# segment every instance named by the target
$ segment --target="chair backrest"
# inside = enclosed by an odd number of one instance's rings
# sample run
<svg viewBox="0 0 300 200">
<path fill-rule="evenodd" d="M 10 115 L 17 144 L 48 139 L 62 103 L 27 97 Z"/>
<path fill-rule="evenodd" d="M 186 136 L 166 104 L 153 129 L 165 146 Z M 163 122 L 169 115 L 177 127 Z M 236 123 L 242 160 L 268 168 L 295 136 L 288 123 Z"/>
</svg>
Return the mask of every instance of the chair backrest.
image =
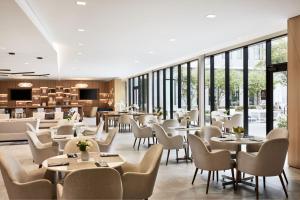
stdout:
<svg viewBox="0 0 300 200">
<path fill-rule="evenodd" d="M 45 112 L 34 112 L 33 114 L 33 118 L 38 119 L 45 119 Z"/>
<path fill-rule="evenodd" d="M 90 109 L 89 117 L 95 117 L 98 109 L 98 107 L 92 107 L 91 111 Z"/>
<path fill-rule="evenodd" d="M 121 124 L 130 124 L 131 123 L 130 119 L 133 119 L 133 115 L 123 114 L 119 117 L 118 123 L 119 122 Z"/>
<path fill-rule="evenodd" d="M 0 119 L 9 119 L 10 117 L 10 115 L 8 114 L 0 114 Z"/>
<path fill-rule="evenodd" d="M 193 160 L 196 167 L 202 169 L 207 169 L 207 165 L 209 165 L 209 163 L 207 163 L 209 160 L 209 151 L 204 143 L 201 138 L 195 135 L 189 134 L 188 135 L 188 139 L 192 153 L 193 157 Z"/>
<path fill-rule="evenodd" d="M 70 140 L 66 143 L 66 144 L 64 148 L 64 154 L 73 153 L 79 153 L 80 151 L 78 147 L 77 148 L 77 143 L 80 141 L 84 141 L 86 140 L 90 142 L 91 144 L 90 148 L 89 146 L 87 150 L 89 152 L 100 152 L 100 150 L 96 141 L 92 139 L 88 138 L 75 138 Z"/>
<path fill-rule="evenodd" d="M 140 133 L 140 129 L 137 123 L 134 119 L 130 119 L 130 123 L 132 127 L 132 131 L 135 137 L 139 137 L 140 136 L 139 131 Z"/>
<path fill-rule="evenodd" d="M 60 125 L 57 130 L 57 133 L 55 134 L 60 135 L 73 135 L 74 131 L 73 129 L 73 125 Z"/>
<path fill-rule="evenodd" d="M 233 127 L 242 126 L 243 122 L 243 115 L 241 113 L 237 113 L 233 115 L 231 119 L 231 122 Z"/>
<path fill-rule="evenodd" d="M 285 161 L 288 148 L 288 143 L 289 143 L 287 138 L 278 138 L 276 139 L 268 140 L 264 143 L 261 146 L 257 155 L 257 160 L 255 168 L 258 176 L 275 176 L 281 174 Z M 269 164 L 272 163 L 271 165 Z"/>
<path fill-rule="evenodd" d="M 27 131 L 30 131 L 36 133 L 37 132 L 36 127 L 35 129 L 31 123 L 26 123 Z"/>
<path fill-rule="evenodd" d="M 176 132 L 176 130 L 168 128 L 171 127 L 179 127 L 180 124 L 179 124 L 178 120 L 174 119 L 168 119 L 170 120 L 165 120 L 162 125 L 162 126 L 164 129 L 166 133 L 168 133 L 175 134 Z"/>
<path fill-rule="evenodd" d="M 159 144 L 163 144 L 161 145 L 166 146 L 169 144 L 169 138 L 167 134 L 163 128 L 163 127 L 158 124 L 153 124 L 153 128 L 155 132 L 155 134 Z"/>
<path fill-rule="evenodd" d="M 220 129 L 218 127 L 214 126 L 204 126 L 201 130 L 201 134 L 203 134 L 199 136 L 202 138 L 206 141 L 210 143 L 210 139 L 213 137 L 218 137 L 222 135 L 222 133 Z"/>
<path fill-rule="evenodd" d="M 41 162 L 39 160 L 39 154 L 37 150 L 38 149 L 42 146 L 42 144 L 38 138 L 35 132 L 30 131 L 26 131 L 26 133 L 29 145 L 30 148 L 32 153 L 33 159 L 36 163 L 37 163 Z"/>
<path fill-rule="evenodd" d="M 223 127 L 223 122 L 221 121 L 212 121 L 211 125 L 212 123 L 212 126 L 216 126 L 216 127 L 220 128 L 221 131 Z"/>
<path fill-rule="evenodd" d="M 272 130 L 267 134 L 266 138 L 270 140 L 272 139 L 283 138 L 288 138 L 288 130 L 285 128 L 277 128 Z"/>
<path fill-rule="evenodd" d="M 63 194 L 62 195 L 63 199 L 122 199 L 123 193 L 121 178 L 119 172 L 114 169 L 110 168 L 96 168 L 90 169 L 77 170 L 68 174 L 64 180 Z"/>
<path fill-rule="evenodd" d="M 100 120 L 100 121 L 97 127 L 96 132 L 96 138 L 100 138 L 103 131 L 104 125 L 104 121 L 101 117 Z"/>
<path fill-rule="evenodd" d="M 109 152 L 111 146 L 117 133 L 118 133 L 118 128 L 114 128 L 114 129 L 109 130 L 109 132 L 107 136 L 103 142 L 100 143 L 102 144 L 99 144 L 100 151 L 103 152 Z"/>
<path fill-rule="evenodd" d="M 74 113 L 71 118 L 71 121 L 76 121 L 80 119 L 80 114 L 78 112 L 74 112 Z"/>
<path fill-rule="evenodd" d="M 190 121 L 194 122 L 198 122 L 199 112 L 198 110 L 192 110 L 189 112 L 190 120 Z"/>
<path fill-rule="evenodd" d="M 62 120 L 64 116 L 64 113 L 62 112 L 55 112 L 54 115 L 54 119 L 57 120 Z"/>
<path fill-rule="evenodd" d="M 148 121 L 148 115 L 141 115 L 137 117 L 137 119 L 140 125 L 146 125 Z"/>
</svg>

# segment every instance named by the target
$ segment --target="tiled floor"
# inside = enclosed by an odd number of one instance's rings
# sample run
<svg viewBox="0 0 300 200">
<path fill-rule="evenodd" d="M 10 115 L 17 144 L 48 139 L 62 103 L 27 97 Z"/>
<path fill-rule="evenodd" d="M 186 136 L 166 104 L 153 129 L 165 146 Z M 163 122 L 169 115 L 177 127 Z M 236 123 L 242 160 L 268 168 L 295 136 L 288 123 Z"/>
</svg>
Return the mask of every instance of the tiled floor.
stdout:
<svg viewBox="0 0 300 200">
<path fill-rule="evenodd" d="M 171 152 L 168 166 L 165 165 L 167 151 L 163 155 L 154 191 L 151 199 L 232 199 L 255 199 L 255 193 L 253 188 L 241 186 L 236 192 L 231 186 L 227 186 L 224 190 L 220 182 L 215 181 L 211 183 L 208 196 L 205 194 L 206 182 L 207 178 L 207 174 L 205 171 L 202 175 L 198 174 L 194 185 L 191 185 L 194 169 L 194 164 L 182 162 L 177 164 L 175 160 L 175 152 Z M 146 144 L 141 146 L 140 151 L 133 150 L 132 146 L 134 139 L 132 133 L 119 133 L 114 142 L 112 151 L 120 153 L 130 162 L 136 162 L 141 159 L 147 148 Z M 0 151 L 3 152 L 9 153 L 18 158 L 22 163 L 25 168 L 29 170 L 36 167 L 32 162 L 30 150 L 28 145 L 8 145 L 6 146 L 0 146 Z M 260 196 L 261 199 L 284 199 L 285 196 L 278 177 L 267 178 L 267 185 L 266 189 L 263 189 L 261 179 Z M 287 187 L 289 195 L 289 199 L 300 199 L 300 170 L 287 167 L 285 168 L 289 181 L 289 183 Z M 0 199 L 7 199 L 7 196 L 4 184 L 2 179 L 0 176 Z M 183 151 L 179 153 L 183 157 Z"/>
</svg>

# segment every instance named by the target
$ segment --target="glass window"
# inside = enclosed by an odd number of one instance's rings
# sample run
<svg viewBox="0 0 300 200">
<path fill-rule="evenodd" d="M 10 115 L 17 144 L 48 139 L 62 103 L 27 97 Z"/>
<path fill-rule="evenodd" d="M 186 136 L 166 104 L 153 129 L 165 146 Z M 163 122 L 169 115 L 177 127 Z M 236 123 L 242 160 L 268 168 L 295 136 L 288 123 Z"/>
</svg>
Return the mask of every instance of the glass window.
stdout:
<svg viewBox="0 0 300 200">
<path fill-rule="evenodd" d="M 249 126 L 248 134 L 251 135 L 258 136 L 262 137 L 266 135 L 266 43 L 265 42 L 249 46 L 248 51 L 249 52 L 248 59 L 249 57 L 248 64 L 248 109 L 249 107 L 248 114 L 248 128 Z"/>
<path fill-rule="evenodd" d="M 181 107 L 183 110 L 187 110 L 187 65 L 186 63 L 181 65 Z"/>
<path fill-rule="evenodd" d="M 190 97 L 191 109 L 198 109 L 198 60 L 191 62 L 190 65 L 191 80 L 190 81 Z"/>
<path fill-rule="evenodd" d="M 166 87 L 165 85 L 166 93 L 166 119 L 170 119 L 170 111 L 171 107 L 170 100 L 170 82 L 171 84 L 170 77 L 170 68 L 168 68 L 165 70 L 166 72 L 165 71 L 166 75 L 166 81 L 165 79 Z"/>
<path fill-rule="evenodd" d="M 144 110 L 142 111 L 149 111 L 147 110 L 148 106 L 148 86 L 149 88 L 148 83 L 148 75 L 144 75 L 143 78 L 144 76 L 143 89 L 143 96 Z"/>
<path fill-rule="evenodd" d="M 157 86 L 157 72 L 153 72 L 153 112 L 158 106 L 157 97 L 158 93 Z"/>
<path fill-rule="evenodd" d="M 163 70 L 159 70 L 159 89 L 160 87 L 159 91 L 160 95 L 159 93 L 159 99 L 160 97 L 159 102 L 159 106 L 163 112 Z"/>
<path fill-rule="evenodd" d="M 275 64 L 287 62 L 287 36 L 284 36 L 284 37 L 273 39 L 271 42 L 271 56 L 272 64 Z"/>
<path fill-rule="evenodd" d="M 215 86 L 214 90 L 215 94 L 215 110 L 219 110 L 224 111 L 225 109 L 225 53 L 223 53 L 215 56 L 214 57 L 214 82 Z"/>
<path fill-rule="evenodd" d="M 287 71 L 281 71 L 279 72 L 274 72 L 273 75 L 273 127 L 276 128 L 287 128 Z"/>
<path fill-rule="evenodd" d="M 243 114 L 243 49 L 237 49 L 239 50 L 231 51 L 230 54 L 230 67 L 229 65 L 230 71 L 230 114 L 239 113 Z"/>
<path fill-rule="evenodd" d="M 174 118 L 176 111 L 177 113 L 178 107 L 178 67 L 173 67 L 173 83 L 172 81 L 173 87 L 173 118 Z"/>
<path fill-rule="evenodd" d="M 211 109 L 210 104 L 210 57 L 206 57 L 208 58 L 205 58 L 205 89 L 204 93 L 205 103 L 205 123 L 206 125 L 210 124 L 210 113 Z"/>
</svg>

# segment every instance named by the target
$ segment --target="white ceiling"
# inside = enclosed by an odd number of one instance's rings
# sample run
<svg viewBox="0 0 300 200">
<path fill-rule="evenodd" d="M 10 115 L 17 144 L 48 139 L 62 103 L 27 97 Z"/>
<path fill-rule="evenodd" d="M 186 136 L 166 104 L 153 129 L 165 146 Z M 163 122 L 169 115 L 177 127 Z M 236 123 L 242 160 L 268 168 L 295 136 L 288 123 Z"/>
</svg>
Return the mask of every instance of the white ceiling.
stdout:
<svg viewBox="0 0 300 200">
<path fill-rule="evenodd" d="M 100 78 L 124 77 L 166 64 L 207 52 L 276 32 L 285 30 L 287 25 L 287 19 L 300 14 L 300 0 L 253 0 L 249 1 L 235 0 L 149 0 L 81 0 L 86 2 L 86 6 L 76 6 L 76 0 L 16 0 L 33 22 L 31 24 L 14 2 L 7 0 L 1 0 L 0 13 L 1 23 L 0 42 L 0 46 L 4 45 L 27 56 L 41 56 L 50 58 L 44 60 L 40 67 L 56 76 L 55 69 L 59 69 L 60 78 Z M 14 66 L 20 70 L 24 67 L 17 57 Z M 50 46 L 55 46 L 58 56 L 58 63 L 53 57 L 54 52 Z M 214 14 L 218 16 L 214 19 L 206 19 L 207 14 Z M 39 34 L 33 24 L 34 23 L 42 33 Z M 85 32 L 77 32 L 79 28 L 85 29 Z M 41 34 L 49 41 L 48 46 L 45 39 L 41 38 Z M 173 42 L 169 42 L 171 38 L 177 39 Z M 77 44 L 82 42 L 83 46 Z M 78 55 L 79 51 L 83 55 Z M 48 64 L 53 64 L 50 68 Z"/>
</svg>

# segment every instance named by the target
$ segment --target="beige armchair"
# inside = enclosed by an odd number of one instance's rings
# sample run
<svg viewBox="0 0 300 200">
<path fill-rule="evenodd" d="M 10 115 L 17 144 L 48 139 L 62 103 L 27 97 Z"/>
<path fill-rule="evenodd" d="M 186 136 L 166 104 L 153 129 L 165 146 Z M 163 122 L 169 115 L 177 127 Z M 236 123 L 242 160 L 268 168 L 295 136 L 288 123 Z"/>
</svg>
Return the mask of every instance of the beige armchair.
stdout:
<svg viewBox="0 0 300 200">
<path fill-rule="evenodd" d="M 80 151 L 78 147 L 77 148 L 77 143 L 80 141 L 85 141 L 85 140 L 89 141 L 92 145 L 86 150 L 89 152 L 100 152 L 100 150 L 96 141 L 92 139 L 83 137 L 81 138 L 76 138 L 69 140 L 66 144 L 64 148 L 64 154 L 75 153 L 79 153 Z"/>
<path fill-rule="evenodd" d="M 110 168 L 95 168 L 89 169 L 77 170 L 68 174 L 65 178 L 63 185 L 57 183 L 57 199 L 117 199 L 122 199 L 123 193 L 121 178 L 119 172 L 114 169 Z"/>
<path fill-rule="evenodd" d="M 260 148 L 258 153 L 239 152 L 237 156 L 237 169 L 241 171 L 255 176 L 256 184 L 256 197 L 259 198 L 259 193 L 258 176 L 279 176 L 280 180 L 286 196 L 288 198 L 287 190 L 286 189 L 281 175 L 286 157 L 288 146 L 288 139 L 284 138 L 277 138 L 279 139 L 274 139 L 266 141 Z M 274 159 L 274 155 L 276 155 L 276 159 Z"/>
<path fill-rule="evenodd" d="M 225 150 L 217 150 L 209 151 L 206 146 L 202 140 L 202 139 L 195 135 L 189 134 L 188 137 L 193 157 L 193 160 L 196 167 L 192 183 L 193 184 L 197 174 L 198 170 L 198 169 L 207 170 L 208 170 L 208 177 L 207 182 L 206 195 L 208 192 L 211 174 L 212 171 L 225 170 L 226 170 L 230 169 L 231 171 L 233 180 L 235 180 L 234 177 L 234 173 L 235 161 L 231 159 L 231 156 L 229 151 Z M 235 186 L 233 182 L 234 188 Z"/>
<path fill-rule="evenodd" d="M 147 125 L 149 119 L 149 115 L 141 115 L 137 117 L 137 122 L 138 120 L 139 125 L 143 126 Z"/>
<path fill-rule="evenodd" d="M 55 134 L 60 135 L 72 135 L 74 134 L 73 125 L 73 124 L 71 125 L 60 125 L 57 129 L 57 133 Z"/>
<path fill-rule="evenodd" d="M 28 140 L 29 145 L 31 150 L 34 162 L 39 165 L 40 169 L 42 165 L 42 162 L 50 157 L 57 156 L 59 151 L 58 148 L 58 144 L 56 143 L 51 142 L 47 143 L 41 143 L 36 134 L 31 131 L 27 131 L 26 133 Z"/>
<path fill-rule="evenodd" d="M 112 128 L 114 129 L 110 129 L 109 132 L 104 140 L 96 139 L 96 141 L 98 144 L 99 148 L 101 152 L 109 152 L 111 146 L 118 131 L 118 128 Z"/>
<path fill-rule="evenodd" d="M 55 199 L 55 186 L 50 182 L 54 180 L 51 173 L 45 173 L 45 169 L 38 169 L 33 171 L 27 172 L 23 169 L 20 163 L 12 156 L 7 153 L 0 153 L 0 167 L 5 186 L 8 194 L 9 199 Z"/>
<path fill-rule="evenodd" d="M 133 146 L 134 149 L 135 147 L 135 146 L 137 139 L 139 139 L 138 148 L 139 151 L 140 143 L 142 138 L 148 138 L 148 147 L 149 145 L 149 138 L 152 137 L 153 137 L 152 130 L 150 127 L 144 127 L 140 128 L 137 123 L 134 119 L 130 119 L 131 124 L 132 128 L 132 132 L 133 132 L 135 139 Z"/>
<path fill-rule="evenodd" d="M 232 130 L 233 126 L 234 127 L 242 126 L 243 122 L 243 115 L 239 113 L 237 113 L 233 115 L 230 120 L 225 120 L 223 125 L 226 132 L 226 129 Z"/>
<path fill-rule="evenodd" d="M 35 133 L 40 141 L 40 142 L 45 143 L 47 143 L 52 142 L 51 133 L 49 130 L 45 130 L 39 131 L 34 128 L 32 124 L 28 123 L 26 123 L 27 129 L 27 130 L 32 132 Z"/>
<path fill-rule="evenodd" d="M 128 129 L 130 132 L 131 128 L 130 126 L 131 124 L 131 119 L 133 119 L 133 115 L 130 115 L 124 114 L 120 116 L 118 120 L 119 127 L 119 131 L 122 132 L 126 132 L 127 128 L 128 125 Z"/>
<path fill-rule="evenodd" d="M 196 110 L 191 110 L 188 114 L 189 118 L 190 116 L 190 121 L 195 125 L 199 124 L 198 123 L 199 117 L 199 111 L 195 109 Z"/>
<path fill-rule="evenodd" d="M 176 150 L 176 160 L 178 163 L 178 150 L 180 149 L 184 149 L 185 151 L 185 156 L 187 154 L 186 149 L 186 145 L 183 140 L 183 136 L 179 135 L 173 136 L 168 136 L 167 134 L 161 126 L 157 124 L 154 124 L 153 127 L 154 130 L 159 144 L 162 144 L 164 149 L 167 149 L 168 151 L 166 163 L 166 165 L 168 164 L 169 154 L 170 154 L 170 150 Z"/>
<path fill-rule="evenodd" d="M 144 157 L 140 163 L 135 165 L 136 164 L 125 163 L 122 167 L 123 175 L 122 173 L 123 193 L 123 199 L 148 199 L 152 195 L 158 171 L 160 164 L 161 157 L 163 149 L 163 145 L 157 144 L 150 147 L 148 151 L 145 153 Z"/>
<path fill-rule="evenodd" d="M 179 120 L 172 119 L 168 119 L 170 120 L 165 120 L 162 125 L 162 126 L 167 134 L 170 136 L 178 134 L 176 133 L 178 132 L 174 129 L 169 128 L 172 127 L 179 127 L 180 125 L 178 121 Z"/>
</svg>

